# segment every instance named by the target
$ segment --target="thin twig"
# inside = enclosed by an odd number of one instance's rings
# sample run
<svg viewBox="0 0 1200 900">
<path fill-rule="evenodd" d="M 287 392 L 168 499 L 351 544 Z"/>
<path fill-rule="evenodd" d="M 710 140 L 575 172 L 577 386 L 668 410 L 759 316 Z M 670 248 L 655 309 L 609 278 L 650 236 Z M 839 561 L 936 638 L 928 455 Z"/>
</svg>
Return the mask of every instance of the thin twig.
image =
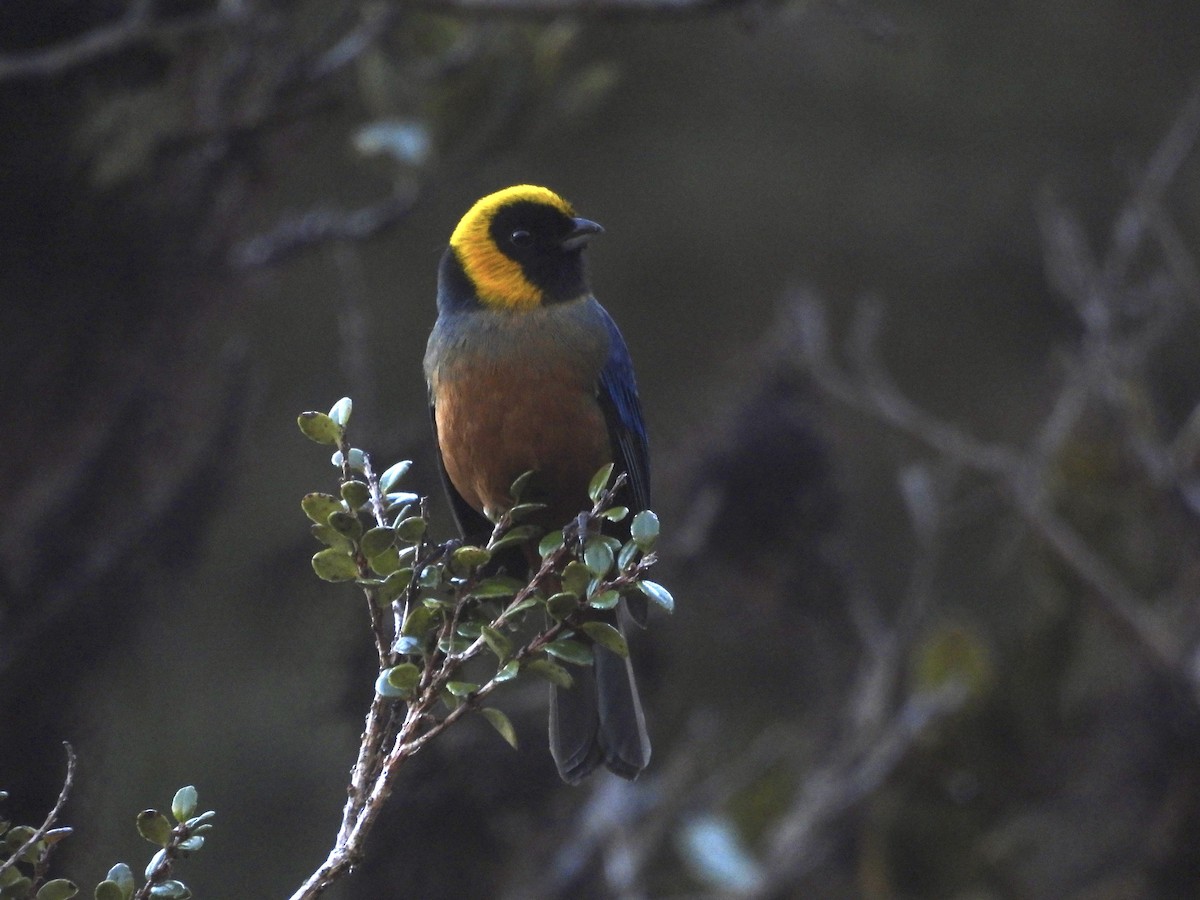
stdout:
<svg viewBox="0 0 1200 900">
<path fill-rule="evenodd" d="M 245 19 L 246 9 L 236 4 L 220 4 L 215 10 L 183 15 L 164 21 L 153 21 L 140 14 L 127 14 L 113 24 L 92 29 L 75 38 L 44 49 L 0 56 L 0 81 L 19 79 L 55 77 L 142 44 L 179 39 L 238 25 Z"/>
<path fill-rule="evenodd" d="M 63 742 L 67 757 L 67 768 L 63 784 L 56 802 L 41 825 L 35 830 L 25 842 L 13 851 L 9 857 L 0 864 L 0 875 L 14 867 L 30 849 L 43 839 L 54 826 L 68 799 L 74 781 L 76 766 L 76 756 L 70 743 Z"/>
</svg>

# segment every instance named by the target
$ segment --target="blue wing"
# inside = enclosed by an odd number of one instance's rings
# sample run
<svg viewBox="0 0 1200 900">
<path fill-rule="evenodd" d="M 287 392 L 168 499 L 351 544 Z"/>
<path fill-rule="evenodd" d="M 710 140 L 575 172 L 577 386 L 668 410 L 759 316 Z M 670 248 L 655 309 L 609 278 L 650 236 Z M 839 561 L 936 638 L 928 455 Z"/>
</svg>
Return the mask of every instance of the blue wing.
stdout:
<svg viewBox="0 0 1200 900">
<path fill-rule="evenodd" d="M 617 469 L 627 473 L 632 499 L 630 505 L 635 513 L 650 506 L 650 475 L 648 441 L 631 358 L 623 337 L 611 317 L 600 307 L 603 320 L 609 332 L 610 346 L 608 357 L 599 377 L 599 399 L 605 414 Z"/>
</svg>

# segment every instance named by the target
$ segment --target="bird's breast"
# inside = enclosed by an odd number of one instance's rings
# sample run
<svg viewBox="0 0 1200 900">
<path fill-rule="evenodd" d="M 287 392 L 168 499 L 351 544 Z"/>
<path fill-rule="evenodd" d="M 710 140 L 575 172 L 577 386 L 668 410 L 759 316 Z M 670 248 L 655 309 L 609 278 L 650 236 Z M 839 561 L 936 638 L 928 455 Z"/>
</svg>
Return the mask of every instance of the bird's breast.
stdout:
<svg viewBox="0 0 1200 900">
<path fill-rule="evenodd" d="M 583 317 L 522 316 L 522 321 L 502 316 L 473 321 L 477 312 L 462 322 L 440 322 L 431 339 L 426 361 L 440 452 L 451 483 L 468 504 L 494 521 L 511 506 L 510 484 L 526 470 L 536 472 L 526 499 L 546 503 L 548 508 L 539 518 L 546 527 L 562 526 L 587 505 L 586 486 L 596 470 L 613 459 L 607 425 L 596 395 L 597 378 L 607 351 L 607 336 L 590 328 Z"/>
</svg>

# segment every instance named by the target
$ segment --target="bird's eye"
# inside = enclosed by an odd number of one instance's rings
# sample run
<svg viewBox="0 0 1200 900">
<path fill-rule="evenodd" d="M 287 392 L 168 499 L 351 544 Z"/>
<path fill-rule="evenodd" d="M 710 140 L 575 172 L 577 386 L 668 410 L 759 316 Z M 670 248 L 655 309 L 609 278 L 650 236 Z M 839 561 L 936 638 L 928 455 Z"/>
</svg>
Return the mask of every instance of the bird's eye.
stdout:
<svg viewBox="0 0 1200 900">
<path fill-rule="evenodd" d="M 520 248 L 530 247 L 533 242 L 533 236 L 529 231 L 523 230 L 514 230 L 510 236 L 510 239 L 513 245 Z"/>
</svg>

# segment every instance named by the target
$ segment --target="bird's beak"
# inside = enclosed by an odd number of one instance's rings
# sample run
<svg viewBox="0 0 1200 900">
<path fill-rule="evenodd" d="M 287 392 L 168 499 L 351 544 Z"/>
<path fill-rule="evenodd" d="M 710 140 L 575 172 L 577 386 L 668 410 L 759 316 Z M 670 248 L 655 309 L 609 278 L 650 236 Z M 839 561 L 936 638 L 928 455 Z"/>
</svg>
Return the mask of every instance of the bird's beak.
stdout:
<svg viewBox="0 0 1200 900">
<path fill-rule="evenodd" d="M 604 229 L 596 222 L 582 218 L 573 218 L 573 227 L 561 243 L 562 248 L 569 251 L 585 247 L 592 235 L 603 233 Z"/>
</svg>

